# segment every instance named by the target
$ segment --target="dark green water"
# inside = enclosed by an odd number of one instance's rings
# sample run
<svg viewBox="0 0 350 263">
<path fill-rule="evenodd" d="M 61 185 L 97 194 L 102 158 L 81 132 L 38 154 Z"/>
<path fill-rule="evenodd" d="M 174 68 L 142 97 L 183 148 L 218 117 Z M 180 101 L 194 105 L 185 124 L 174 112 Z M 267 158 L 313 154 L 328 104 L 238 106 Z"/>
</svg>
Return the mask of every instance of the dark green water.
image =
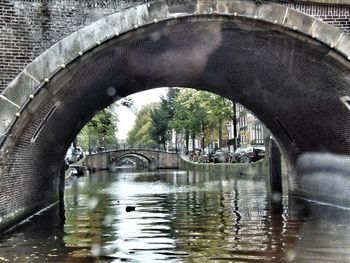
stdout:
<svg viewBox="0 0 350 263">
<path fill-rule="evenodd" d="M 215 174 L 175 171 L 147 172 L 121 171 L 117 173 L 101 172 L 77 179 L 73 177 L 67 182 L 64 205 L 58 205 L 30 219 L 28 223 L 22 225 L 0 239 L 0 262 L 168 262 L 350 262 L 350 219 L 348 211 L 327 206 L 293 201 L 284 196 L 281 205 L 272 208 L 265 176 L 254 176 L 227 174 Z M 134 206 L 136 211 L 126 212 L 126 206 Z"/>
</svg>

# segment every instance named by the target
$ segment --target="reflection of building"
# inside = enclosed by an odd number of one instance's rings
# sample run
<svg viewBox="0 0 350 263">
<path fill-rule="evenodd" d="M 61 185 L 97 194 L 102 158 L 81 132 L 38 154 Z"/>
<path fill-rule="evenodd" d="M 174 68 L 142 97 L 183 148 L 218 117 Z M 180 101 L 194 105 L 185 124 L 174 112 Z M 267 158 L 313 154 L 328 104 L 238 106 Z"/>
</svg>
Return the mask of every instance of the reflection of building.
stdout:
<svg viewBox="0 0 350 263">
<path fill-rule="evenodd" d="M 264 139 L 264 128 L 260 120 L 259 120 L 250 112 L 243 106 L 239 104 L 236 104 L 237 131 L 237 136 L 238 146 L 259 145 L 264 144 L 263 137 Z M 229 128 L 229 137 L 234 139 L 234 132 L 232 121 Z"/>
</svg>

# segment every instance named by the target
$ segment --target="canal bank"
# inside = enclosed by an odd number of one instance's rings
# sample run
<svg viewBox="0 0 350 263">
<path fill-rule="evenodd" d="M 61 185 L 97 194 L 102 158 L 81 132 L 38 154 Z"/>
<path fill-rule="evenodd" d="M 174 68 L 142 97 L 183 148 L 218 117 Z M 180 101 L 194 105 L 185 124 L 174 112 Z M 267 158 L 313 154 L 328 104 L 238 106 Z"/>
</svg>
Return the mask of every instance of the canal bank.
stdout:
<svg viewBox="0 0 350 263">
<path fill-rule="evenodd" d="M 259 161 L 252 163 L 247 164 L 245 163 L 198 163 L 189 161 L 185 157 L 180 155 L 179 161 L 179 165 L 180 169 L 187 170 L 205 171 L 212 172 L 228 172 L 236 174 L 247 175 L 268 175 L 269 172 L 268 167 L 268 159 L 263 159 Z"/>
<path fill-rule="evenodd" d="M 285 196 L 289 194 L 288 187 L 288 175 L 290 172 L 290 168 L 282 156 L 281 160 L 280 165 L 279 177 L 277 180 L 280 185 L 277 192 L 275 188 L 272 184 L 277 181 L 271 179 L 274 174 L 270 174 L 269 159 L 265 158 L 253 163 L 203 163 L 191 162 L 185 157 L 187 156 L 179 155 L 179 169 L 184 170 L 191 171 L 195 171 L 216 173 L 237 174 L 244 176 L 251 177 L 261 176 L 269 178 L 270 191 L 279 193 Z"/>
</svg>

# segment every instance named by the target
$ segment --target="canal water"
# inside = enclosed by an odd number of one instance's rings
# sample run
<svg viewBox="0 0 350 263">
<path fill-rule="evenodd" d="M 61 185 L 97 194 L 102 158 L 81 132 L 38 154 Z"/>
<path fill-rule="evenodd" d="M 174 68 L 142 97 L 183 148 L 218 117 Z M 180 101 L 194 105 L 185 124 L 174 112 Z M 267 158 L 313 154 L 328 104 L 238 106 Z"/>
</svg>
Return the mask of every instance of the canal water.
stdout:
<svg viewBox="0 0 350 263">
<path fill-rule="evenodd" d="M 0 238 L 0 262 L 158 262 L 350 262 L 350 228 L 349 211 L 320 204 L 308 203 L 290 199 L 284 195 L 280 203 L 271 201 L 281 199 L 269 196 L 266 175 L 246 175 L 177 171 L 137 172 L 125 169 L 114 173 L 100 172 L 83 177 L 72 177 L 67 182 L 64 201 L 33 217 L 28 221 Z M 125 211 L 128 206 L 134 211 Z"/>
</svg>

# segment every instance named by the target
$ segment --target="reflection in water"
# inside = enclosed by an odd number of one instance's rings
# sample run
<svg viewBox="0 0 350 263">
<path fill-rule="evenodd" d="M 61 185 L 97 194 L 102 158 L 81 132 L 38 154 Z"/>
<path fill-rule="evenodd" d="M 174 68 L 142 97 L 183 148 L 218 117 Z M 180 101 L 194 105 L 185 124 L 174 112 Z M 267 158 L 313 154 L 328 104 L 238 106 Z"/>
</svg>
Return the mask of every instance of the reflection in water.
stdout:
<svg viewBox="0 0 350 263">
<path fill-rule="evenodd" d="M 327 206 L 301 203 L 293 199 L 283 198 L 283 203 L 277 204 L 272 202 L 267 190 L 267 183 L 263 176 L 255 176 L 201 173 L 178 171 L 148 172 L 130 172 L 120 171 L 116 173 L 101 172 L 81 178 L 72 177 L 66 188 L 64 205 L 59 205 L 32 218 L 30 222 L 5 235 L 0 241 L 0 261 L 17 262 L 155 262 L 293 262 L 346 262 L 350 256 L 348 250 L 350 246 L 348 212 Z M 128 212 L 124 209 L 128 206 L 135 206 L 135 211 Z"/>
</svg>

